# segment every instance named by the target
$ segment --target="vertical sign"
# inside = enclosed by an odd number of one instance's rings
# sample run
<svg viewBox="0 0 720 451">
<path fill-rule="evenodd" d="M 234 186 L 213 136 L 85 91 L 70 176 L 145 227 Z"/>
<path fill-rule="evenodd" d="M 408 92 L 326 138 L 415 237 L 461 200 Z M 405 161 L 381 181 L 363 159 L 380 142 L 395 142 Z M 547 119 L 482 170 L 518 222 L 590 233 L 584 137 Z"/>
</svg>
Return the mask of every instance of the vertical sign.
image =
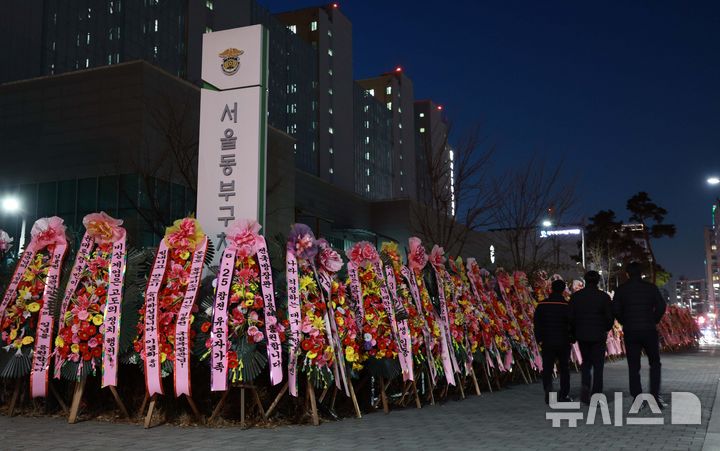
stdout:
<svg viewBox="0 0 720 451">
<path fill-rule="evenodd" d="M 203 37 L 202 74 L 204 87 L 201 91 L 197 206 L 197 217 L 203 228 L 218 250 L 224 249 L 224 232 L 229 224 L 239 218 L 256 220 L 263 226 L 265 221 L 268 54 L 268 32 L 261 24 L 222 31 L 206 33 Z M 215 259 L 219 259 L 221 252 L 217 252 Z"/>
</svg>

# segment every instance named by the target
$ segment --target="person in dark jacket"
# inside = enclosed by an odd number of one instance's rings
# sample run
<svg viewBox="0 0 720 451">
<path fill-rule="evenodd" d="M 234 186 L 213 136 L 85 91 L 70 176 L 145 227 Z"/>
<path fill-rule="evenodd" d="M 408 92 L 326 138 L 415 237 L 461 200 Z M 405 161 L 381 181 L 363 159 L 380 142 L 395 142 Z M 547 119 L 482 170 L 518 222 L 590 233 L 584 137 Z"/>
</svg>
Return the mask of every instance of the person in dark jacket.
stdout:
<svg viewBox="0 0 720 451">
<path fill-rule="evenodd" d="M 624 337 L 629 373 L 629 382 L 630 394 L 635 397 L 642 393 L 640 373 L 641 363 L 641 351 L 645 350 L 650 368 L 650 392 L 656 399 L 661 408 L 664 404 L 659 396 L 661 376 L 661 368 L 658 335 L 656 326 L 660 321 L 666 310 L 666 303 L 655 284 L 643 281 L 641 275 L 641 265 L 635 262 L 629 264 L 626 269 L 629 280 L 617 288 L 612 302 L 614 315 L 623 326 Z"/>
<path fill-rule="evenodd" d="M 589 404 L 591 394 L 602 393 L 603 387 L 603 371 L 605 358 L 607 335 L 613 324 L 613 317 L 610 297 L 598 288 L 600 277 L 599 273 L 595 271 L 590 271 L 585 274 L 585 287 L 572 295 L 569 304 L 570 325 L 572 334 L 577 340 L 582 357 L 581 374 L 581 402 Z"/>
<path fill-rule="evenodd" d="M 556 362 L 560 378 L 560 391 L 557 399 L 562 402 L 569 401 L 570 376 L 569 369 L 570 346 L 569 311 L 568 305 L 563 296 L 566 285 L 563 280 L 555 280 L 551 286 L 551 293 L 549 297 L 538 303 L 534 317 L 534 329 L 536 341 L 540 344 L 541 349 L 543 369 L 542 374 L 543 385 L 545 392 L 545 402 L 549 403 L 549 393 L 553 391 L 553 368 Z"/>
</svg>

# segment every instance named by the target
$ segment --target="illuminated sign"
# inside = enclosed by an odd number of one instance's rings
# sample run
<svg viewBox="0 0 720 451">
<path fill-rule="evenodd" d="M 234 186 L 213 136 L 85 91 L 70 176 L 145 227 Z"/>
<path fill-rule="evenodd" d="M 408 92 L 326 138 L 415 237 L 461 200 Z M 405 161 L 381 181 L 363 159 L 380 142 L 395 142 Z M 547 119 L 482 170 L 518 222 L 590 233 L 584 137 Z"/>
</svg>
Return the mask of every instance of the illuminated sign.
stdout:
<svg viewBox="0 0 720 451">
<path fill-rule="evenodd" d="M 571 229 L 563 229 L 545 230 L 541 230 L 540 235 L 541 238 L 545 238 L 555 236 L 562 236 L 581 235 L 582 231 L 580 230 L 582 229 L 575 228 Z"/>
</svg>

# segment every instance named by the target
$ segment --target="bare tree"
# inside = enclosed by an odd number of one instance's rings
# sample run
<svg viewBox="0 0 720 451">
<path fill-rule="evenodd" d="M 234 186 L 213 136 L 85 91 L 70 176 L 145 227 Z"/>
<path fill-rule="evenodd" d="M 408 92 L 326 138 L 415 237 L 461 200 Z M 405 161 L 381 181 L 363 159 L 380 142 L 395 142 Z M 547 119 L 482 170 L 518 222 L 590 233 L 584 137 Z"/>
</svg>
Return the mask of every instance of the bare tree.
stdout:
<svg viewBox="0 0 720 451">
<path fill-rule="evenodd" d="M 139 174 L 139 185 L 140 197 L 134 188 L 121 187 L 121 196 L 131 204 L 155 235 L 163 236 L 166 226 L 174 220 L 167 198 L 163 194 L 162 185 L 173 182 L 185 185 L 195 196 L 197 191 L 198 139 L 198 106 L 192 102 L 199 100 L 198 96 L 173 96 L 165 92 L 157 92 L 149 99 L 145 99 L 144 105 L 148 120 L 142 139 L 142 149 L 131 163 L 134 173 Z"/>
<path fill-rule="evenodd" d="M 557 260 L 552 258 L 558 250 L 558 243 L 540 237 L 539 226 L 543 219 L 550 218 L 557 223 L 567 215 L 574 202 L 574 182 L 565 183 L 562 163 L 553 168 L 548 168 L 547 163 L 534 157 L 523 166 L 508 173 L 506 177 L 496 180 L 494 184 L 493 194 L 498 201 L 494 209 L 494 219 L 503 241 L 512 258 L 513 270 L 524 270 L 528 275 L 540 269 L 550 270 L 557 266 Z"/>
<path fill-rule="evenodd" d="M 422 154 L 417 170 L 419 190 L 418 196 L 419 202 L 412 207 L 413 230 L 427 242 L 440 245 L 450 252 L 457 254 L 461 253 L 470 233 L 490 224 L 490 213 L 495 205 L 490 178 L 491 162 L 495 149 L 481 133 L 481 128 L 478 124 L 455 146 L 449 146 L 448 139 L 450 128 L 436 127 L 431 135 L 423 133 L 421 142 Z"/>
</svg>

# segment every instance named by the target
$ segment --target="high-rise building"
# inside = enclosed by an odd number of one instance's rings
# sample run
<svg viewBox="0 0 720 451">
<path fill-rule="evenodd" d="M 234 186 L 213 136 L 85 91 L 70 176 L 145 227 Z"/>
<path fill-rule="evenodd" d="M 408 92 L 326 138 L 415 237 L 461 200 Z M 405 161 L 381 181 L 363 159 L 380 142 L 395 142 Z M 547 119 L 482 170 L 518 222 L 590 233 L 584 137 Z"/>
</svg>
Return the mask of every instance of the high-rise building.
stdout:
<svg viewBox="0 0 720 451">
<path fill-rule="evenodd" d="M 372 95 L 358 84 L 354 85 L 354 148 L 355 192 L 366 198 L 376 200 L 390 199 L 392 195 L 392 129 L 392 113 Z"/>
<path fill-rule="evenodd" d="M 430 100 L 415 101 L 414 108 L 416 139 L 416 160 L 417 198 L 419 202 L 446 211 L 454 216 L 455 205 L 454 192 L 454 163 L 451 158 L 453 153 L 450 148 L 448 141 L 449 126 L 443 115 L 443 107 Z"/>
<path fill-rule="evenodd" d="M 148 0 L 86 0 L 82 2 L 67 2 L 59 0 L 40 0 L 31 2 L 3 2 L 0 6 L 0 39 L 5 43 L 0 49 L 0 83 L 111 65 L 136 60 L 144 60 L 174 75 L 200 86 L 202 39 L 203 33 L 262 23 L 270 30 L 270 37 L 268 123 L 280 130 L 284 130 L 296 140 L 295 150 L 298 166 L 311 173 L 318 174 L 317 131 L 313 129 L 311 109 L 316 99 L 317 71 L 311 61 L 315 60 L 315 52 L 311 46 L 299 39 L 255 0 L 184 0 L 170 1 Z"/>
<path fill-rule="evenodd" d="M 714 310 L 717 302 L 720 300 L 720 253 L 718 249 L 720 246 L 720 234 L 719 230 L 720 224 L 720 198 L 712 205 L 711 216 L 711 225 L 704 228 L 705 262 L 705 272 L 708 299 Z"/>
<path fill-rule="evenodd" d="M 378 77 L 359 80 L 358 83 L 392 112 L 392 165 L 393 169 L 392 198 L 407 198 L 417 200 L 416 175 L 416 152 L 414 110 L 414 94 L 412 80 L 406 76 L 401 67 L 397 67 L 394 71 L 386 73 Z"/>
<path fill-rule="evenodd" d="M 352 24 L 340 10 L 336 2 L 325 6 L 280 13 L 275 15 L 291 32 L 314 48 L 317 79 L 315 86 L 316 94 L 309 117 L 312 118 L 312 127 L 318 131 L 318 161 L 317 174 L 323 179 L 350 191 L 354 190 L 353 129 L 353 104 Z"/>
<path fill-rule="evenodd" d="M 676 282 L 675 291 L 675 303 L 685 307 L 692 308 L 693 313 L 697 314 L 707 312 L 708 312 L 706 283 L 705 279 L 691 280 L 682 278 Z"/>
</svg>

